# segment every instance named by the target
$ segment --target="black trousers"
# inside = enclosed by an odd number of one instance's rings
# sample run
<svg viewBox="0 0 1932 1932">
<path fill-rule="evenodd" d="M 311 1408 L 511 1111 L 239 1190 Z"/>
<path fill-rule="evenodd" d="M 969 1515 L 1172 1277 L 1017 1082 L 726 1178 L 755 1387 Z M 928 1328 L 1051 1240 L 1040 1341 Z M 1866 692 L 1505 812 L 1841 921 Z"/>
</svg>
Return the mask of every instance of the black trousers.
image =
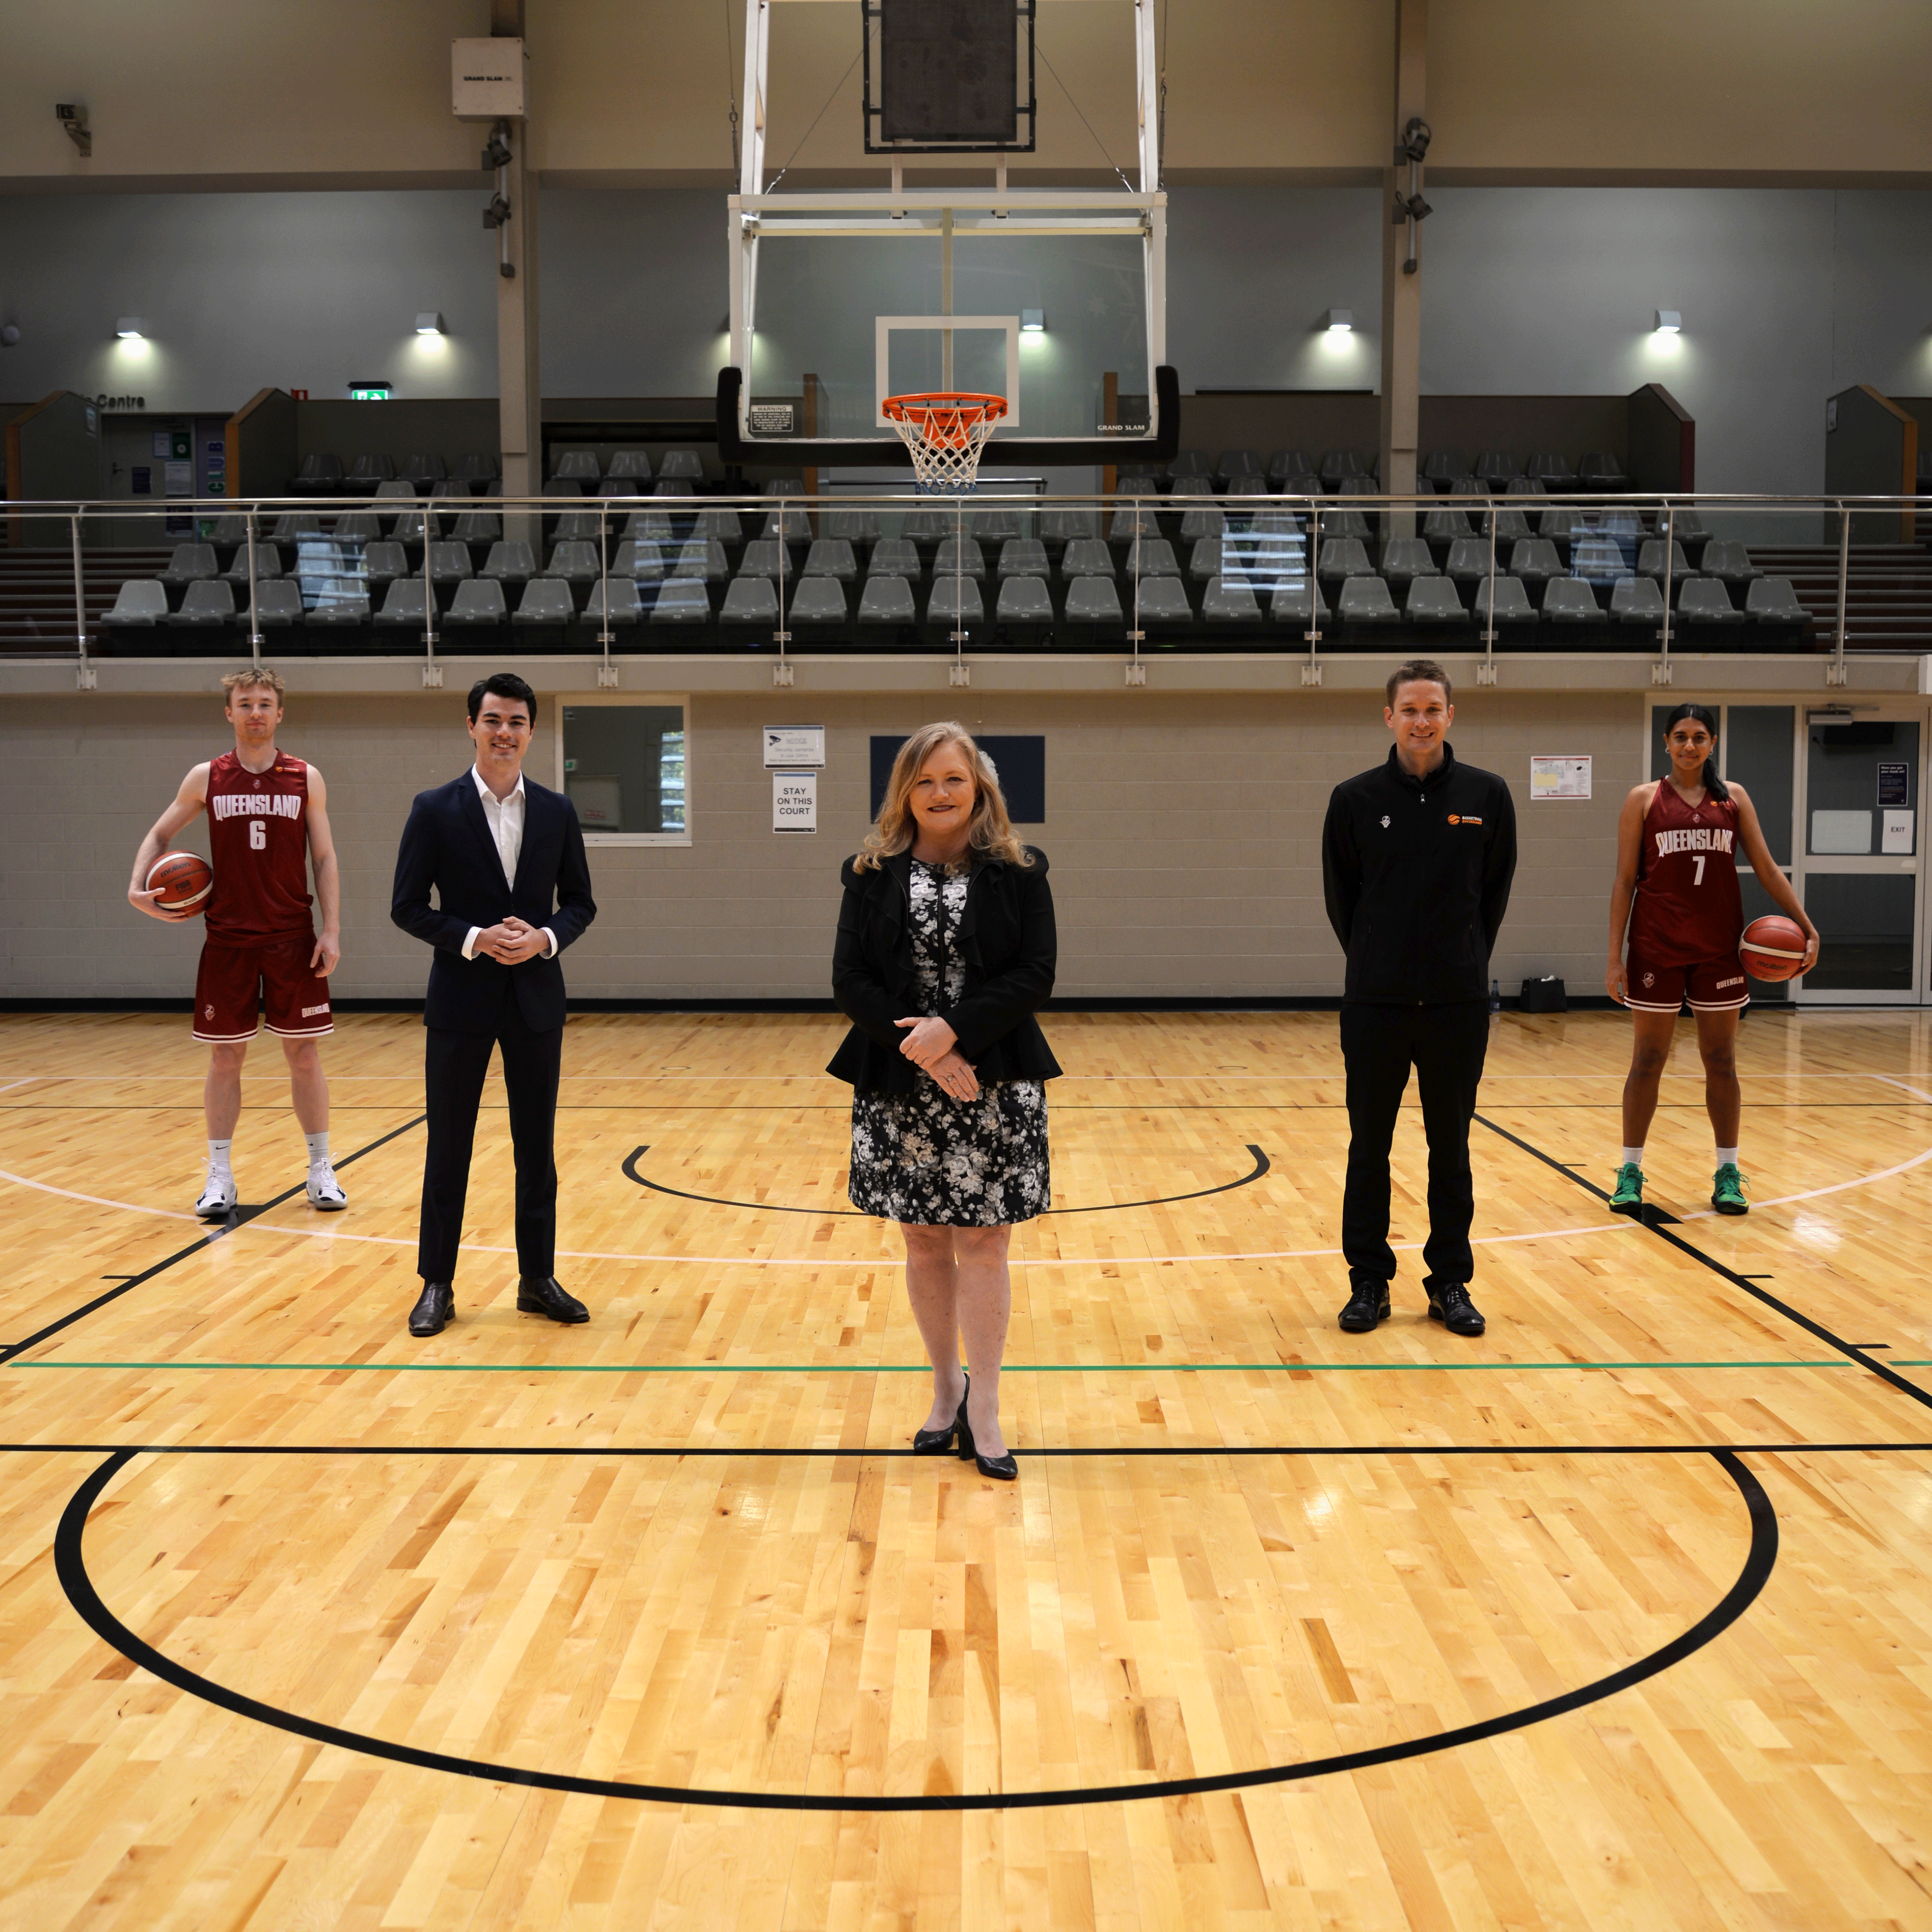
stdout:
<svg viewBox="0 0 1932 1932">
<path fill-rule="evenodd" d="M 1468 1138 L 1489 1040 L 1489 1017 L 1484 1002 L 1420 1006 L 1344 1005 L 1340 1018 L 1351 1135 L 1342 1210 L 1342 1243 L 1348 1270 L 1384 1280 L 1393 1279 L 1397 1264 L 1388 1239 L 1390 1200 L 1390 1150 L 1399 1109 L 1412 1065 L 1416 1072 L 1427 1144 L 1430 1234 L 1424 1252 L 1429 1283 L 1468 1282 L 1474 1269 L 1469 1237 L 1474 1203 Z"/>
<path fill-rule="evenodd" d="M 562 1028 L 530 1030 L 512 998 L 506 1000 L 493 1034 L 426 1029 L 427 1154 L 422 1199 L 418 1272 L 427 1281 L 452 1282 L 458 1264 L 478 1105 L 493 1048 L 500 1046 L 515 1160 L 514 1230 L 519 1275 L 542 1279 L 554 1274 L 557 1181 L 554 1156 L 554 1117 L 560 1081 Z"/>
</svg>

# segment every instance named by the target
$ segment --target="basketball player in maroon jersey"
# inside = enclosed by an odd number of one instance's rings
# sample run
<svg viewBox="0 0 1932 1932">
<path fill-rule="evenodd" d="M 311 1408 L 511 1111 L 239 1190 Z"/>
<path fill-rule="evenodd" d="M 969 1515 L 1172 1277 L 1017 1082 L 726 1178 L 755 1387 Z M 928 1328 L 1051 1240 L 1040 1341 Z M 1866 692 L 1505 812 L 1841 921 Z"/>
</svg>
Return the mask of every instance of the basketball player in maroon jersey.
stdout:
<svg viewBox="0 0 1932 1932">
<path fill-rule="evenodd" d="M 1635 1028 L 1633 1056 L 1622 1097 L 1624 1147 L 1610 1207 L 1634 1215 L 1642 1210 L 1642 1154 L 1681 1006 L 1688 1001 L 1696 1022 L 1708 1113 L 1717 1143 L 1712 1206 L 1723 1214 L 1748 1212 L 1738 1162 L 1741 1099 L 1735 1064 L 1736 1033 L 1748 995 L 1738 946 L 1744 925 L 1738 880 L 1739 853 L 1778 907 L 1806 932 L 1805 970 L 1816 960 L 1819 937 L 1766 844 L 1755 809 L 1742 785 L 1722 782 L 1714 764 L 1718 718 L 1706 706 L 1685 703 L 1671 711 L 1664 725 L 1670 772 L 1632 789 L 1619 814 L 1618 863 L 1611 897 L 1607 992 L 1632 1010 Z"/>
<path fill-rule="evenodd" d="M 225 1219 L 238 1199 L 231 1165 L 232 1139 L 241 1110 L 241 1068 L 258 1027 L 258 1002 L 266 1005 L 268 1030 L 280 1037 L 290 1070 L 293 1108 L 308 1144 L 308 1200 L 319 1210 L 340 1210 L 347 1203 L 329 1161 L 328 1092 L 316 1042 L 333 1030 L 327 978 L 340 962 L 340 885 L 322 776 L 315 767 L 278 750 L 274 737 L 283 716 L 284 680 L 274 671 L 256 667 L 222 679 L 235 749 L 194 767 L 137 851 L 128 898 L 142 912 L 168 920 L 144 884 L 150 868 L 176 834 L 204 809 L 209 816 L 213 887 L 203 906 L 206 934 L 197 976 L 193 1037 L 212 1046 L 204 1100 L 208 1142 L 207 1181 L 194 1211 L 206 1220 Z M 322 930 L 315 932 L 308 884 L 311 860 Z"/>
</svg>

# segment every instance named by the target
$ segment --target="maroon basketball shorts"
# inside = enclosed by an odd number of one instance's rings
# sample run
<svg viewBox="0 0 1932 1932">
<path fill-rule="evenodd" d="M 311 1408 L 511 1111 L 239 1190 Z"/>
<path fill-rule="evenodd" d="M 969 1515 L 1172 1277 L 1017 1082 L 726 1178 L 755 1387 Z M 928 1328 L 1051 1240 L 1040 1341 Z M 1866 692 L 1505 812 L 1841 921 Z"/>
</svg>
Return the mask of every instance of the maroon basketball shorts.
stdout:
<svg viewBox="0 0 1932 1932">
<path fill-rule="evenodd" d="M 1634 1010 L 1677 1013 L 1687 1002 L 1694 1012 L 1738 1010 L 1749 1004 L 1745 972 L 1738 952 L 1691 964 L 1660 964 L 1648 958 L 1634 939 L 1627 958 L 1627 1003 Z"/>
<path fill-rule="evenodd" d="M 265 1010 L 268 1030 L 282 1037 L 318 1037 L 332 1032 L 332 1015 L 327 980 L 310 967 L 316 942 L 312 931 L 266 941 L 233 943 L 210 938 L 204 944 L 197 974 L 193 1037 L 209 1043 L 232 1043 L 254 1039 L 258 1029 L 258 1008 Z"/>
</svg>

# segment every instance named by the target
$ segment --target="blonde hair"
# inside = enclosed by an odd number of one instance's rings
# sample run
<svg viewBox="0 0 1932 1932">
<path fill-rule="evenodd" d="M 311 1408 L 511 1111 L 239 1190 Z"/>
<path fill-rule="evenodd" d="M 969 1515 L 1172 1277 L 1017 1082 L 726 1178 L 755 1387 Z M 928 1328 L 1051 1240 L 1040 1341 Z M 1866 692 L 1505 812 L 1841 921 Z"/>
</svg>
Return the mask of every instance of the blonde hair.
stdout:
<svg viewBox="0 0 1932 1932">
<path fill-rule="evenodd" d="M 968 830 L 969 850 L 975 854 L 1028 867 L 1032 862 L 1012 829 L 995 766 L 961 724 L 946 720 L 920 727 L 903 742 L 896 756 L 878 816 L 854 862 L 859 871 L 880 867 L 885 859 L 909 850 L 916 840 L 918 827 L 910 802 L 911 790 L 926 763 L 934 753 L 950 744 L 961 746 L 975 782 L 976 795 Z"/>
<path fill-rule="evenodd" d="M 284 698 L 286 687 L 280 674 L 266 666 L 252 665 L 243 670 L 224 675 L 220 681 L 224 693 L 224 704 L 237 689 L 253 687 L 263 687 L 273 690 L 280 702 Z"/>
</svg>

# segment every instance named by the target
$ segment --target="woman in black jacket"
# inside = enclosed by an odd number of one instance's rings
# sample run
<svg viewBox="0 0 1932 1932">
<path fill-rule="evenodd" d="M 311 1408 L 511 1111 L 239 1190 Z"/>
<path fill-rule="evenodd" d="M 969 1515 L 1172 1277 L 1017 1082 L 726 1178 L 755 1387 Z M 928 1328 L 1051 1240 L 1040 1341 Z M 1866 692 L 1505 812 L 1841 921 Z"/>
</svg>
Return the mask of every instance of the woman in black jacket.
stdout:
<svg viewBox="0 0 1932 1932">
<path fill-rule="evenodd" d="M 847 862 L 833 970 L 834 998 L 854 1024 L 827 1070 L 854 1087 L 850 1196 L 860 1211 L 898 1220 L 906 1244 L 908 1291 L 934 1371 L 933 1405 L 914 1451 L 973 1460 L 982 1474 L 1012 1480 L 1018 1473 L 998 1422 L 998 1379 L 1011 1304 L 1007 1255 L 1012 1224 L 1040 1214 L 1050 1196 L 1045 1081 L 1060 1072 L 1034 1016 L 1053 986 L 1058 944 L 1045 856 L 1015 837 L 994 768 L 961 725 L 946 722 L 921 728 L 898 750 L 878 819 L 860 853 Z"/>
</svg>

